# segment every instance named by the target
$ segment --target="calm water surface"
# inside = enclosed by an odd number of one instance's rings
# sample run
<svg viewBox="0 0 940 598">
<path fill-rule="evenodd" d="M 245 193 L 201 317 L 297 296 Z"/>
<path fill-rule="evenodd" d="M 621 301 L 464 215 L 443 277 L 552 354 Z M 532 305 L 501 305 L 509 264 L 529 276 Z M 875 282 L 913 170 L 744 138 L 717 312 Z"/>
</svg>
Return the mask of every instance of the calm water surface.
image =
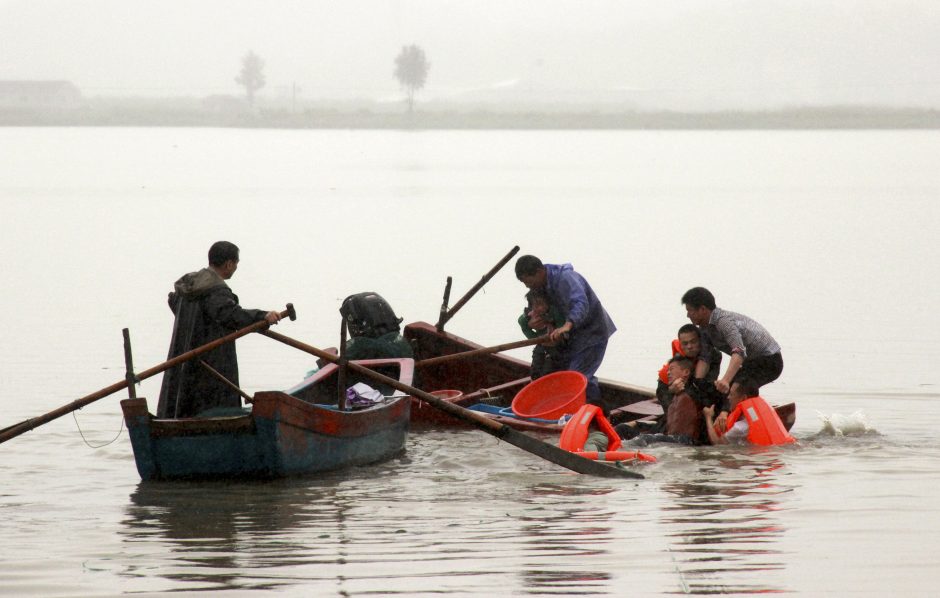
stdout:
<svg viewBox="0 0 940 598">
<path fill-rule="evenodd" d="M 797 401 L 799 446 L 769 449 L 658 447 L 642 482 L 577 477 L 478 431 L 413 430 L 405 454 L 387 463 L 324 476 L 265 483 L 141 483 L 114 395 L 0 446 L 0 596 L 71 596 L 214 592 L 242 596 L 273 589 L 288 595 L 346 596 L 647 595 L 784 593 L 811 596 L 934 596 L 940 550 L 940 449 L 938 280 L 940 208 L 940 137 L 934 132 L 371 132 L 0 128 L 0 244 L 5 287 L 0 302 L 7 319 L 0 355 L 0 428 L 43 413 L 123 378 L 122 327 L 130 328 L 138 370 L 164 361 L 172 322 L 164 298 L 178 275 L 202 266 L 208 244 L 223 237 L 241 245 L 243 262 L 231 284 L 245 306 L 275 309 L 293 301 L 300 316 L 278 330 L 320 346 L 337 344 L 339 303 L 350 293 L 377 290 L 407 321 L 436 319 L 446 276 L 454 276 L 454 298 L 461 296 L 515 244 L 552 262 L 570 261 L 588 277 L 618 324 L 601 375 L 649 387 L 685 314 L 678 299 L 689 286 L 708 285 L 723 305 L 764 322 L 784 347 L 785 372 L 764 394 L 773 402 Z M 507 267 L 450 322 L 449 330 L 488 345 L 512 341 L 524 290 Z M 242 382 L 248 392 L 292 386 L 311 365 L 307 357 L 261 337 L 239 340 Z M 137 393 L 156 401 L 160 376 L 144 381 Z"/>
</svg>

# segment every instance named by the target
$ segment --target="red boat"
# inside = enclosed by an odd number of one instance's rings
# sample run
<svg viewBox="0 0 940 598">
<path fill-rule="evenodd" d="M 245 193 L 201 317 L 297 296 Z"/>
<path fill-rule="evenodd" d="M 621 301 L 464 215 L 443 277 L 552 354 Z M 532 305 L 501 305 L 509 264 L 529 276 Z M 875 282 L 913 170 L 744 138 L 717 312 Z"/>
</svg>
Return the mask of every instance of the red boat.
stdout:
<svg viewBox="0 0 940 598">
<path fill-rule="evenodd" d="M 530 363 L 495 352 L 473 354 L 423 366 L 421 362 L 432 358 L 483 349 L 485 347 L 424 322 L 414 322 L 404 328 L 403 335 L 412 346 L 416 363 L 415 386 L 466 408 L 472 408 L 515 429 L 537 432 L 560 434 L 563 427 L 559 422 L 518 418 L 511 413 L 510 405 L 517 392 L 531 381 L 529 377 Z M 610 419 L 614 424 L 661 415 L 662 411 L 653 390 L 606 379 L 600 379 L 601 397 L 610 412 Z M 450 426 L 467 426 L 464 423 L 416 399 L 412 399 L 411 420 L 413 424 L 430 424 Z M 796 411 L 794 403 L 774 407 L 788 431 L 795 421 Z"/>
<path fill-rule="evenodd" d="M 510 408 L 515 395 L 530 382 L 530 363 L 499 353 L 501 351 L 537 343 L 539 338 L 493 347 L 485 347 L 443 330 L 446 323 L 520 250 L 517 245 L 453 305 L 449 306 L 452 279 L 448 276 L 438 322 L 434 325 L 420 321 L 409 324 L 400 332 L 415 361 L 414 386 L 439 398 L 481 413 L 514 429 L 559 434 L 564 426 L 561 421 L 518 417 Z M 613 424 L 655 417 L 663 413 L 653 390 L 606 379 L 600 379 L 601 400 Z M 398 331 L 401 320 L 378 294 L 369 292 L 348 297 L 341 312 L 359 333 L 376 338 L 391 331 Z M 411 409 L 411 423 L 416 424 L 432 424 L 448 426 L 467 426 L 464 422 L 413 397 Z M 775 407 L 788 431 L 795 421 L 795 404 Z"/>
</svg>

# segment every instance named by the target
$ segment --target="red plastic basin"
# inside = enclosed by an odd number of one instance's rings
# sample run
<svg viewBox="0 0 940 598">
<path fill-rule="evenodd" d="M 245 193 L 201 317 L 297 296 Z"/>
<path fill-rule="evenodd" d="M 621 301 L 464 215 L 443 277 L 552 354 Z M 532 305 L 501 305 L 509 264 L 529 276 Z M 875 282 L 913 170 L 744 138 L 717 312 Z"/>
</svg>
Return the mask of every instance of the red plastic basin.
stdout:
<svg viewBox="0 0 940 598">
<path fill-rule="evenodd" d="M 576 412 L 586 401 L 587 378 L 579 372 L 573 371 L 560 371 L 549 374 L 529 383 L 515 396 L 512 402 L 512 410 L 518 417 L 550 419 L 557 419 L 564 415 Z"/>
</svg>

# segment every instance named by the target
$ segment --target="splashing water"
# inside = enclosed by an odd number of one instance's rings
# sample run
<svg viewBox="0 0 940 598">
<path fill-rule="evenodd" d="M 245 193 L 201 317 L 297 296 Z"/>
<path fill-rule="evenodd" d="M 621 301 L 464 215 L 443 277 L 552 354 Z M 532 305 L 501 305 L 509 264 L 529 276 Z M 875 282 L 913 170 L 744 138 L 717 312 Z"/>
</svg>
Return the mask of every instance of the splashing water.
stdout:
<svg viewBox="0 0 940 598">
<path fill-rule="evenodd" d="M 847 416 L 837 413 L 827 415 L 821 412 L 817 411 L 817 416 L 823 421 L 823 427 L 820 431 L 820 434 L 827 434 L 840 437 L 847 436 L 863 435 L 875 430 L 869 425 L 866 414 L 861 411 L 856 411 Z"/>
</svg>

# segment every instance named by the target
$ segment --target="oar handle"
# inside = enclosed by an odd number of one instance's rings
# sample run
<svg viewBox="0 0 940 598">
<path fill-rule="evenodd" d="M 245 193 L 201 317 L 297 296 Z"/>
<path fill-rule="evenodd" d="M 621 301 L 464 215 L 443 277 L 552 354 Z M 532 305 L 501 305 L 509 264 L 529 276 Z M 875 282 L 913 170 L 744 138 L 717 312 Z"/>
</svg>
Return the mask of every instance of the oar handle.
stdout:
<svg viewBox="0 0 940 598">
<path fill-rule="evenodd" d="M 271 325 L 265 320 L 260 320 L 235 332 L 178 356 L 138 374 L 138 379 L 143 380 L 203 354 L 225 344 L 252 333 L 265 330 Z M 296 320 L 296 314 L 293 304 L 288 303 L 285 310 L 279 313 L 280 318 L 288 318 L 292 321 Z"/>
<path fill-rule="evenodd" d="M 544 335 L 537 337 L 513 342 L 495 346 L 477 349 L 446 355 L 439 356 L 422 360 L 415 363 L 415 367 L 427 367 L 455 359 L 485 354 L 496 353 L 517 348 L 539 344 L 546 342 L 550 340 L 550 335 Z"/>
<path fill-rule="evenodd" d="M 8 427 L 0 432 L 0 443 L 4 442 L 69 413 L 107 396 L 126 388 L 129 382 L 125 379 L 38 417 L 28 419 Z M 221 338 L 196 348 L 142 372 L 137 375 L 137 380 L 141 381 L 212 350 L 218 347 L 248 334 L 268 329 L 269 325 L 266 320 L 261 320 Z M 288 303 L 285 310 L 279 313 L 280 317 L 296 321 L 296 313 L 292 304 Z"/>
</svg>

